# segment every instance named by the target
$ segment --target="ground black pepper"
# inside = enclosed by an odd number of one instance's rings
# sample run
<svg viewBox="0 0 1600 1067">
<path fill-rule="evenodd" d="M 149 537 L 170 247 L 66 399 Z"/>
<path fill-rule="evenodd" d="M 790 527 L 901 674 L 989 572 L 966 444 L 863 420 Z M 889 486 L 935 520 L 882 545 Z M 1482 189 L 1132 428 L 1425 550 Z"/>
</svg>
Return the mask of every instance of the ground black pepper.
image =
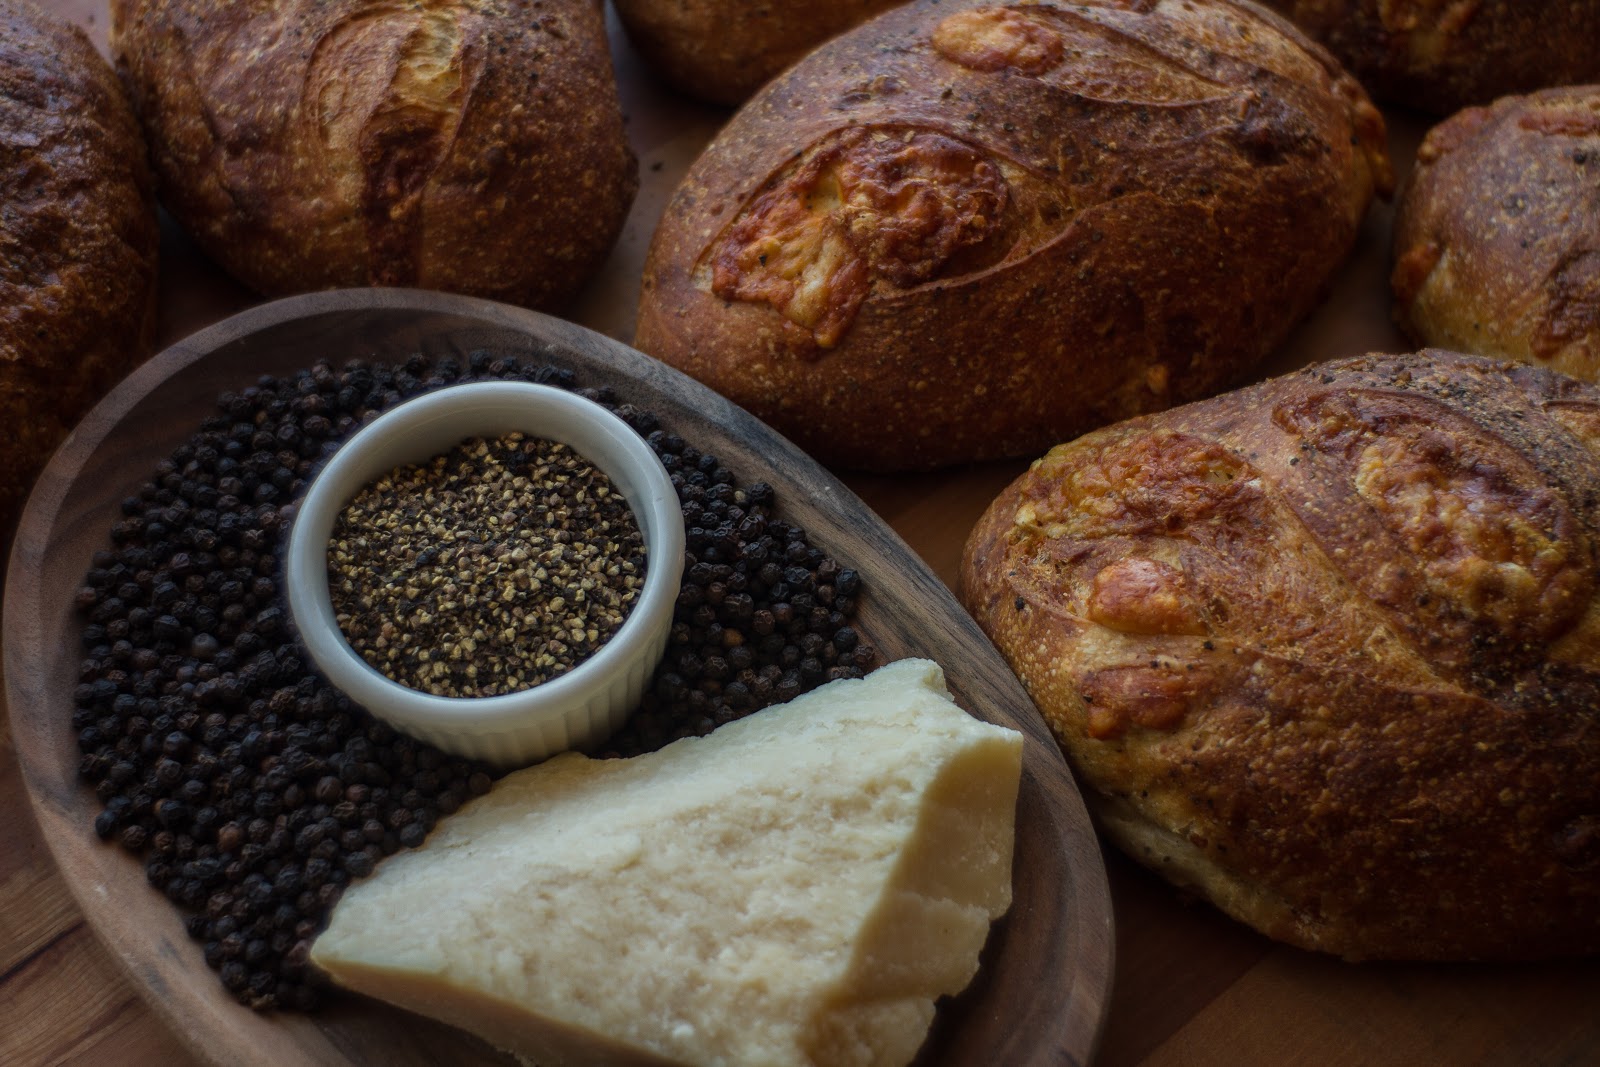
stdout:
<svg viewBox="0 0 1600 1067">
<path fill-rule="evenodd" d="M 231 993 L 256 1009 L 313 1007 L 321 990 L 308 962 L 310 944 L 346 884 L 371 873 L 384 856 L 420 843 L 438 820 L 491 787 L 490 771 L 393 731 L 333 689 L 315 673 L 289 622 L 279 579 L 283 541 L 312 469 L 362 424 L 406 398 L 465 380 L 521 380 L 574 388 L 571 372 L 477 351 L 464 363 L 415 356 L 400 365 L 316 365 L 289 378 L 269 378 L 218 399 L 218 409 L 122 506 L 109 549 L 96 553 L 76 601 L 84 617 L 82 659 L 71 722 L 82 754 L 79 771 L 104 804 L 94 831 L 144 857 L 148 882 L 187 912 L 186 927 Z M 774 517 L 775 495 L 766 484 L 741 486 L 727 468 L 659 427 L 657 418 L 599 390 L 577 392 L 608 406 L 648 440 L 671 473 L 688 529 L 686 567 L 667 653 L 641 708 L 611 744 L 611 755 L 631 755 L 722 724 L 836 677 L 859 677 L 874 658 L 849 625 L 860 579 L 809 544 L 803 530 Z"/>
<path fill-rule="evenodd" d="M 493 696 L 527 689 L 572 670 L 595 652 L 620 628 L 639 596 L 645 573 L 644 540 L 631 510 L 605 474 L 564 444 L 512 434 L 493 440 L 472 439 L 427 463 L 404 466 L 375 481 L 346 506 L 335 525 L 328 552 L 331 596 L 338 623 L 358 655 L 393 680 L 439 697 Z"/>
</svg>

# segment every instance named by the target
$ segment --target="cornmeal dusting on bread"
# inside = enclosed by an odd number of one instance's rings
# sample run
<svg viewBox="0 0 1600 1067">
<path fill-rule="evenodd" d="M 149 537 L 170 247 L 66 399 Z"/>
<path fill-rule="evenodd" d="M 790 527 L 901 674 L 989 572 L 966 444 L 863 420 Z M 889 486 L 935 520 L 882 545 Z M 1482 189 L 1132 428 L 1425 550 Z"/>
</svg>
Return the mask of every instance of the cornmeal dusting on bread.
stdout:
<svg viewBox="0 0 1600 1067">
<path fill-rule="evenodd" d="M 1114 426 L 1055 449 L 1000 496 L 973 531 L 962 565 L 962 599 L 1014 667 L 1091 792 L 1103 828 L 1132 855 L 1273 937 L 1352 958 L 1515 958 L 1600 952 L 1600 449 L 1600 390 L 1546 371 L 1431 351 L 1326 364 L 1198 404 Z"/>
<path fill-rule="evenodd" d="M 967 145 L 937 133 L 907 129 L 853 129 L 824 145 L 768 192 L 757 198 L 709 252 L 711 290 L 719 297 L 771 304 L 825 348 L 836 345 L 875 286 L 911 287 L 934 279 L 959 249 L 982 242 L 999 226 L 1007 201 L 1007 185 L 998 167 Z"/>
</svg>

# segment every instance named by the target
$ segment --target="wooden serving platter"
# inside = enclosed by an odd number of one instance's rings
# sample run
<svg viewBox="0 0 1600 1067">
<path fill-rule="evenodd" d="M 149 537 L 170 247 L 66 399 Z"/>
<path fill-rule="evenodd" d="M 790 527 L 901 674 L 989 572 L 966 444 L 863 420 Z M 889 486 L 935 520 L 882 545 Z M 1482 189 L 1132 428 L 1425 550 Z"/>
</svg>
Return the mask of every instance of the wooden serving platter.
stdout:
<svg viewBox="0 0 1600 1067">
<path fill-rule="evenodd" d="M 100 803 L 76 778 L 78 756 L 69 723 L 79 655 L 73 598 L 95 550 L 105 546 L 122 498 L 137 490 L 159 461 L 194 431 L 220 392 L 327 360 L 400 359 L 414 352 L 461 355 L 480 347 L 569 367 L 584 385 L 614 387 L 620 398 L 656 412 L 669 428 L 722 459 L 742 480 L 771 482 L 783 516 L 804 526 L 814 543 L 864 575 L 857 626 L 887 660 L 920 654 L 942 663 L 959 704 L 980 717 L 1015 727 L 1026 736 L 1011 912 L 993 929 L 979 977 L 965 994 L 943 1005 L 919 1064 L 1085 1064 L 1094 1054 L 1110 994 L 1113 936 L 1105 868 L 1085 810 L 1065 763 L 1016 678 L 934 573 L 845 486 L 764 424 L 682 375 L 600 334 L 541 314 L 468 298 L 395 290 L 364 290 L 300 296 L 255 308 L 192 336 L 151 360 L 96 408 L 52 461 L 35 490 L 16 536 L 5 591 L 3 626 L 5 699 L 29 800 L 46 842 L 81 909 L 146 998 L 201 1060 L 215 1064 L 330 1065 L 495 1064 L 513 1061 L 459 1031 L 358 997 L 341 997 L 317 1015 L 258 1015 L 234 1003 L 184 932 L 178 911 L 146 884 L 141 862 L 94 837 L 91 825 Z"/>
</svg>

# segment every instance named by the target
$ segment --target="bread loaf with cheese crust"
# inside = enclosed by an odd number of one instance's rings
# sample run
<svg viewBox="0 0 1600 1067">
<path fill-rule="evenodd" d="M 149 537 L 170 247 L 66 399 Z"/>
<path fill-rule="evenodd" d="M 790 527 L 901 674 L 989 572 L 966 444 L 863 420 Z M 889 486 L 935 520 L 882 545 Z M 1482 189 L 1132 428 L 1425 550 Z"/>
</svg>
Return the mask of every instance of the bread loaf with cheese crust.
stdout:
<svg viewBox="0 0 1600 1067">
<path fill-rule="evenodd" d="M 748 407 L 829 464 L 876 470 L 925 469 L 975 459 L 1034 453 L 1085 429 L 1226 388 L 1271 350 L 1316 302 L 1352 243 L 1374 192 L 1390 182 L 1382 120 L 1352 80 L 1286 21 L 1234 0 L 1107 0 L 1002 4 L 919 1 L 890 11 L 826 44 L 770 84 L 732 119 L 689 172 L 667 208 L 647 258 L 635 344 Z"/>
<path fill-rule="evenodd" d="M 1395 214 L 1393 287 L 1395 320 L 1418 343 L 1538 364 L 1592 381 L 1600 380 L 1600 86 L 1578 86 L 1501 99 L 1490 107 L 1465 109 L 1432 129 L 1422 144 Z"/>
<path fill-rule="evenodd" d="M 1600 952 L 1600 389 L 1554 372 L 1436 351 L 1333 362 L 1183 408 L 1113 426 L 1054 449 L 998 497 L 972 532 L 961 568 L 962 598 L 1022 678 L 1086 787 L 1104 832 L 1133 857 L 1274 938 L 1355 959 L 1523 958 Z"/>
<path fill-rule="evenodd" d="M 1379 100 L 1445 114 L 1469 105 L 1487 104 L 1499 96 L 1600 79 L 1600 0 L 1262 0 L 1267 5 L 1288 14 L 1339 57 Z"/>
<path fill-rule="evenodd" d="M 364 0 L 113 0 L 111 43 L 150 140 L 164 204 L 211 257 L 242 282 L 268 295 L 367 285 L 420 287 L 472 294 L 534 307 L 555 308 L 567 303 L 602 263 L 621 227 L 637 186 L 635 161 L 626 141 L 600 7 L 589 0 L 440 0 L 423 4 L 390 4 Z"/>
<path fill-rule="evenodd" d="M 109 387 L 151 353 L 155 337 L 159 236 L 153 182 L 138 124 L 112 69 L 82 31 L 22 0 L 0 0 L 0 175 L 0 424 L 5 427 L 6 461 L 0 473 L 0 545 L 6 543 L 34 478 L 80 417 Z"/>
</svg>

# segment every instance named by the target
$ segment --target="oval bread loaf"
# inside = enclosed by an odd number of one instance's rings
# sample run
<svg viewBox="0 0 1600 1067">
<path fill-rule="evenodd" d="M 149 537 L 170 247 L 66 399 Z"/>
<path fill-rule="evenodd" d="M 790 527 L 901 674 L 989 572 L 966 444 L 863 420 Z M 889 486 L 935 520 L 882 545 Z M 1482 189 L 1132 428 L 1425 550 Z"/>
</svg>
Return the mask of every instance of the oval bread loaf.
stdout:
<svg viewBox="0 0 1600 1067">
<path fill-rule="evenodd" d="M 1319 299 L 1332 272 L 1350 248 L 1374 191 L 1389 183 L 1381 119 L 1356 85 L 1284 20 L 1231 0 L 1105 0 L 1001 5 L 920 1 L 892 10 L 828 43 L 773 82 L 734 117 L 689 172 L 667 209 L 648 255 L 635 344 L 751 409 L 828 463 L 866 469 L 913 469 L 1037 451 L 1086 428 L 1223 389 L 1270 351 Z"/>
<path fill-rule="evenodd" d="M 21 0 L 0 0 L 0 187 L 0 423 L 6 427 L 7 459 L 0 477 L 0 541 L 7 540 L 29 487 L 48 457 L 101 394 L 151 352 L 155 331 L 159 235 L 152 178 L 137 122 L 112 69 L 79 30 Z"/>
<path fill-rule="evenodd" d="M 664 79 L 686 93 L 714 103 L 737 104 L 801 56 L 829 38 L 902 0 L 765 0 L 759 4 L 744 0 L 613 0 L 631 42 Z"/>
<path fill-rule="evenodd" d="M 1287 13 L 1332 50 L 1378 99 L 1445 114 L 1471 104 L 1486 104 L 1499 96 L 1600 79 L 1600 0 L 1262 0 L 1266 5 Z"/>
<path fill-rule="evenodd" d="M 1107 428 L 1051 451 L 997 498 L 971 534 L 961 569 L 962 598 L 1022 678 L 1086 786 L 1104 832 L 1134 857 L 1275 939 L 1352 958 L 1524 958 L 1600 951 L 1600 389 L 1549 371 L 1435 351 L 1334 362 L 1186 407 Z"/>
<path fill-rule="evenodd" d="M 635 160 L 627 147 L 600 8 L 589 0 L 443 0 L 422 5 L 357 0 L 113 0 L 112 46 L 151 141 L 163 202 L 211 257 L 246 284 L 268 295 L 364 285 L 412 286 L 467 293 L 535 307 L 557 307 L 567 302 L 598 267 L 620 230 L 637 185 Z"/>
<path fill-rule="evenodd" d="M 1460 112 L 1431 130 L 1421 146 L 1397 210 L 1394 231 L 1395 263 L 1392 279 L 1397 323 L 1419 343 L 1544 365 L 1592 381 L 1600 380 L 1600 85 L 1547 90 Z"/>
</svg>

